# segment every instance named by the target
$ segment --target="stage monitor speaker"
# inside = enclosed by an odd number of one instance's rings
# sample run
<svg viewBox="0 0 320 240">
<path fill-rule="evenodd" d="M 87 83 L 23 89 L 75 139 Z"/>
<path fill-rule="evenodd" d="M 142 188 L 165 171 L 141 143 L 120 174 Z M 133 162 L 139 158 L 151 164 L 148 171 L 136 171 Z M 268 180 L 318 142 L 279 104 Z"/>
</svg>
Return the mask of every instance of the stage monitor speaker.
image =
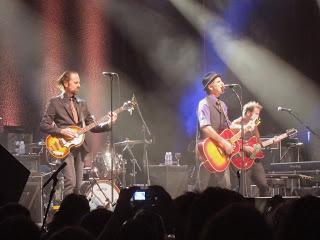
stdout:
<svg viewBox="0 0 320 240">
<path fill-rule="evenodd" d="M 2 170 L 0 176 L 0 206 L 9 202 L 18 202 L 22 193 L 29 176 L 31 172 L 26 168 L 0 144 L 0 154 L 1 168 Z"/>
<path fill-rule="evenodd" d="M 150 172 L 150 180 L 152 185 L 159 185 L 163 187 L 170 194 L 172 198 L 175 198 L 187 191 L 187 182 L 188 176 L 187 171 L 188 165 L 177 166 L 175 165 L 151 165 L 149 166 Z"/>
<path fill-rule="evenodd" d="M 31 175 L 28 180 L 26 184 L 20 199 L 19 203 L 29 209 L 32 218 L 34 222 L 41 224 L 43 219 L 43 208 L 42 191 L 43 179 L 42 175 L 38 174 L 39 175 Z"/>
</svg>

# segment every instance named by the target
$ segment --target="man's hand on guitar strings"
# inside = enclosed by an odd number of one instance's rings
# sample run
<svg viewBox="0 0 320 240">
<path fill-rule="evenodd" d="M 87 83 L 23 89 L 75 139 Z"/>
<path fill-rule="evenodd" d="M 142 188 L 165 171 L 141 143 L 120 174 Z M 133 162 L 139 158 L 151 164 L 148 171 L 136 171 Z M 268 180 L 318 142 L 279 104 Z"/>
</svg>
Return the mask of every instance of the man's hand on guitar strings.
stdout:
<svg viewBox="0 0 320 240">
<path fill-rule="evenodd" d="M 109 112 L 108 115 L 108 117 L 111 119 L 112 116 L 112 123 L 115 123 L 117 119 L 117 113 L 113 112 Z"/>
<path fill-rule="evenodd" d="M 109 112 L 108 115 L 108 119 L 109 117 L 108 121 L 103 122 L 98 125 L 100 127 L 104 127 L 106 125 L 110 125 L 111 115 L 112 117 L 112 123 L 115 123 L 117 119 L 117 114 L 114 112 Z"/>
<path fill-rule="evenodd" d="M 60 133 L 64 136 L 68 138 L 72 138 L 72 139 L 76 137 L 77 136 L 75 132 L 74 132 L 69 128 L 63 128 L 65 129 L 61 129 Z"/>
<path fill-rule="evenodd" d="M 227 155 L 230 155 L 233 151 L 233 147 L 231 143 L 225 140 L 221 143 L 223 143 L 224 149 Z"/>
</svg>

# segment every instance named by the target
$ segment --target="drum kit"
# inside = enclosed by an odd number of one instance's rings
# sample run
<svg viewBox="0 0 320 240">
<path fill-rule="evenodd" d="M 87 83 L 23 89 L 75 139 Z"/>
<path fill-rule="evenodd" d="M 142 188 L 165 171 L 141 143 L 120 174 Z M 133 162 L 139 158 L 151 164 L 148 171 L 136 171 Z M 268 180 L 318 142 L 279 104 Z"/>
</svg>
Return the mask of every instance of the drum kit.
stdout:
<svg viewBox="0 0 320 240">
<path fill-rule="evenodd" d="M 119 196 L 120 188 L 124 188 L 127 187 L 126 177 L 127 171 L 127 165 L 128 161 L 123 157 L 124 152 L 127 152 L 131 163 L 132 163 L 132 171 L 129 175 L 132 177 L 131 184 L 136 184 L 136 167 L 141 171 L 141 168 L 134 156 L 132 149 L 136 144 L 141 144 L 146 143 L 142 140 L 131 140 L 127 139 L 120 142 L 114 143 L 112 148 L 108 139 L 104 152 L 98 152 L 95 157 L 89 170 L 89 175 L 88 180 L 83 182 L 80 191 L 80 193 L 85 195 L 89 201 L 90 208 L 94 209 L 100 206 L 112 209 Z M 115 147 L 122 150 L 120 154 L 115 151 Z"/>
<path fill-rule="evenodd" d="M 91 209 L 95 209 L 98 207 L 104 207 L 112 210 L 119 196 L 120 188 L 124 188 L 127 187 L 127 182 L 126 178 L 127 174 L 127 163 L 131 162 L 132 167 L 130 166 L 132 170 L 128 176 L 131 176 L 130 186 L 136 184 L 136 169 L 142 170 L 132 151 L 133 147 L 138 144 L 149 144 L 143 140 L 131 140 L 127 138 L 123 141 L 114 143 L 112 147 L 108 138 L 105 148 L 103 152 L 98 152 L 94 158 L 91 167 L 85 169 L 89 176 L 87 176 L 80 189 L 80 193 L 87 197 Z M 42 140 L 41 142 L 26 144 L 25 146 L 28 152 L 32 150 L 38 151 L 37 155 L 42 156 L 44 160 L 40 160 L 49 168 L 45 171 L 47 175 L 54 172 L 57 167 L 61 165 L 61 161 L 50 156 L 45 149 L 45 144 Z M 62 175 L 59 178 L 58 187 L 53 201 L 61 202 L 63 198 L 63 180 Z M 123 157 L 127 155 L 127 160 Z"/>
</svg>

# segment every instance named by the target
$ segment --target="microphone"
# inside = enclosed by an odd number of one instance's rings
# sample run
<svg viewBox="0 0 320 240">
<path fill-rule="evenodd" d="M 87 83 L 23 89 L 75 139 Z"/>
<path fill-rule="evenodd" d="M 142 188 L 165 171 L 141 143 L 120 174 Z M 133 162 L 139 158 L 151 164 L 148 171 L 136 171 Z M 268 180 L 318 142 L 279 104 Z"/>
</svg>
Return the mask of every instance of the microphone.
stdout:
<svg viewBox="0 0 320 240">
<path fill-rule="evenodd" d="M 114 72 L 113 72 L 102 72 L 102 75 L 107 76 L 114 76 L 118 74 Z"/>
<path fill-rule="evenodd" d="M 292 109 L 290 108 L 284 108 L 280 106 L 278 106 L 277 110 L 280 111 L 285 111 L 291 113 L 292 111 Z"/>
<path fill-rule="evenodd" d="M 59 172 L 65 168 L 67 164 L 66 162 L 63 162 L 61 166 L 54 172 L 48 180 L 44 183 L 42 188 L 43 188 L 47 185 L 48 185 L 50 181 L 56 179 Z"/>
<path fill-rule="evenodd" d="M 239 84 L 225 84 L 224 87 L 227 88 L 233 88 L 237 86 L 239 86 Z"/>
</svg>

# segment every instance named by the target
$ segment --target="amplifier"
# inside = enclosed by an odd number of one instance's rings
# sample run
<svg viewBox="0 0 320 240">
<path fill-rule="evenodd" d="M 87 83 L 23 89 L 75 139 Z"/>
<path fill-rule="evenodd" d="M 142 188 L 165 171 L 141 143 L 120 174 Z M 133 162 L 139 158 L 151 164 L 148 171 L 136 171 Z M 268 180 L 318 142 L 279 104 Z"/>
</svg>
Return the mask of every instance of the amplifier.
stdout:
<svg viewBox="0 0 320 240">
<path fill-rule="evenodd" d="M 19 203 L 29 209 L 32 218 L 34 222 L 38 223 L 36 224 L 41 224 L 43 219 L 44 206 L 43 202 L 42 193 L 42 187 L 44 179 L 43 180 L 43 175 L 37 174 L 38 175 L 33 175 L 29 177 L 19 201 Z"/>
<path fill-rule="evenodd" d="M 300 162 L 291 162 L 275 163 L 271 163 L 269 167 L 269 172 L 290 172 L 294 171 L 298 172 L 319 171 L 320 173 L 320 161 L 304 161 Z"/>
<path fill-rule="evenodd" d="M 40 167 L 40 156 L 37 154 L 27 154 L 25 155 L 14 155 L 16 159 L 20 161 L 31 173 L 39 173 Z"/>
</svg>

